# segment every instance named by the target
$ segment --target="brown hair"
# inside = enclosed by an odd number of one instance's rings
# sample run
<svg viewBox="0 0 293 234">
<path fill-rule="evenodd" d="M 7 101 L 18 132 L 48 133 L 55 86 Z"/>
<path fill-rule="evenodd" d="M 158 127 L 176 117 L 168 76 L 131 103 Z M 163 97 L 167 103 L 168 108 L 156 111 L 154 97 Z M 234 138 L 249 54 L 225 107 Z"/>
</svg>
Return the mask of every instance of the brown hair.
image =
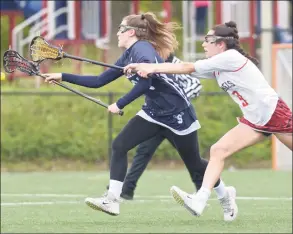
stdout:
<svg viewBox="0 0 293 234">
<path fill-rule="evenodd" d="M 217 40 L 216 42 L 220 41 L 224 41 L 227 47 L 227 49 L 234 49 L 249 59 L 256 65 L 260 64 L 258 60 L 247 53 L 241 48 L 239 41 L 239 37 L 237 28 L 237 24 L 233 21 L 230 21 L 223 24 L 220 24 L 213 27 L 212 30 L 214 30 L 214 35 L 217 36 L 224 37 Z"/>
<path fill-rule="evenodd" d="M 174 31 L 180 28 L 178 24 L 174 22 L 164 23 L 160 22 L 153 13 L 149 12 L 141 15 L 129 15 L 123 18 L 126 22 L 128 26 L 135 27 L 137 28 L 136 33 L 136 37 L 140 40 L 146 40 L 150 42 L 161 57 L 166 60 L 170 54 L 174 52 L 178 47 L 178 42 L 174 33 Z"/>
</svg>

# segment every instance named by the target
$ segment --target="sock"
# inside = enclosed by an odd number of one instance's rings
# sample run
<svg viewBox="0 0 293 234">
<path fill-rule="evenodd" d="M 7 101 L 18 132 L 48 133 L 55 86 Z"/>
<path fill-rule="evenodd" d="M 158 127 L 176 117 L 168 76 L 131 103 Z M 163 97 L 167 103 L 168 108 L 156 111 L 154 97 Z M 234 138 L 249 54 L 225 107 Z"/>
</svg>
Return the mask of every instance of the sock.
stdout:
<svg viewBox="0 0 293 234">
<path fill-rule="evenodd" d="M 121 191 L 122 193 L 123 182 L 115 180 L 110 180 L 109 186 L 109 190 L 108 191 L 114 195 L 116 199 L 119 199 L 120 197 Z"/>
<path fill-rule="evenodd" d="M 226 188 L 224 183 L 221 179 L 220 182 L 218 186 L 216 187 L 214 187 L 214 191 L 216 192 L 218 199 L 223 199 L 221 198 L 225 197 L 226 193 Z"/>
</svg>

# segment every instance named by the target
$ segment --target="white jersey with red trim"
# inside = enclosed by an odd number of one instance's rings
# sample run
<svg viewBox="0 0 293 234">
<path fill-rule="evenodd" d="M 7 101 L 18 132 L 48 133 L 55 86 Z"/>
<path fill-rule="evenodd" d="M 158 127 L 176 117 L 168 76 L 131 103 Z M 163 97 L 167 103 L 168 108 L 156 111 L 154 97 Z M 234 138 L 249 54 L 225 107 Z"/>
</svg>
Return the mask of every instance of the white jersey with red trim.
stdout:
<svg viewBox="0 0 293 234">
<path fill-rule="evenodd" d="M 199 60 L 194 63 L 195 70 L 194 74 L 201 78 L 201 74 L 213 73 L 213 77 L 217 80 L 219 86 L 232 97 L 233 100 L 238 104 L 242 111 L 245 118 L 253 124 L 261 126 L 265 125 L 270 119 L 275 110 L 278 99 L 278 95 L 268 83 L 261 72 L 253 62 L 248 59 L 236 50 L 234 49 L 230 49 L 207 59 Z"/>
</svg>

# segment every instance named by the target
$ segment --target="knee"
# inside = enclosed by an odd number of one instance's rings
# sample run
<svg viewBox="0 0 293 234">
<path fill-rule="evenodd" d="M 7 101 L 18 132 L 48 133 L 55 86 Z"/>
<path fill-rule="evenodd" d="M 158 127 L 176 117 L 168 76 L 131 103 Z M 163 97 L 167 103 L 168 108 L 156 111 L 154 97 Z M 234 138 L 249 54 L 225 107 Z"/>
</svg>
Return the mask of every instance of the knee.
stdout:
<svg viewBox="0 0 293 234">
<path fill-rule="evenodd" d="M 219 144 L 214 144 L 210 149 L 210 160 L 224 160 L 229 154 L 229 149 L 223 145 Z"/>
<path fill-rule="evenodd" d="M 112 143 L 112 151 L 115 152 L 124 152 L 126 151 L 127 153 L 127 150 L 124 143 L 118 138 L 116 138 Z"/>
</svg>

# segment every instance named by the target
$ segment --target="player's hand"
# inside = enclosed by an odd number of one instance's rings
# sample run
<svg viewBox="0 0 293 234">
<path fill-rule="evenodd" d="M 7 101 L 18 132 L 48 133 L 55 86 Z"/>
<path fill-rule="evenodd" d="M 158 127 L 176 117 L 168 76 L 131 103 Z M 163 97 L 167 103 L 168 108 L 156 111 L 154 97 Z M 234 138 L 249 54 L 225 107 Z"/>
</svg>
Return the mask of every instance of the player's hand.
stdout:
<svg viewBox="0 0 293 234">
<path fill-rule="evenodd" d="M 61 82 L 62 80 L 62 73 L 49 73 L 45 74 L 41 74 L 46 77 L 45 80 L 45 82 L 49 82 L 51 85 L 53 82 L 54 81 Z"/>
<path fill-rule="evenodd" d="M 135 72 L 140 76 L 145 78 L 149 78 L 148 77 L 149 74 L 154 72 L 154 66 L 152 64 L 144 63 L 133 63 L 124 67 L 124 73 L 129 74 L 131 74 Z"/>
<path fill-rule="evenodd" d="M 108 106 L 108 111 L 112 113 L 119 113 L 120 111 L 121 110 L 117 107 L 116 103 L 114 103 Z"/>
<path fill-rule="evenodd" d="M 124 74 L 126 74 L 130 75 L 137 72 L 137 68 L 139 64 L 137 63 L 130 63 L 132 64 L 127 64 L 129 65 L 125 66 L 123 70 Z"/>
</svg>

